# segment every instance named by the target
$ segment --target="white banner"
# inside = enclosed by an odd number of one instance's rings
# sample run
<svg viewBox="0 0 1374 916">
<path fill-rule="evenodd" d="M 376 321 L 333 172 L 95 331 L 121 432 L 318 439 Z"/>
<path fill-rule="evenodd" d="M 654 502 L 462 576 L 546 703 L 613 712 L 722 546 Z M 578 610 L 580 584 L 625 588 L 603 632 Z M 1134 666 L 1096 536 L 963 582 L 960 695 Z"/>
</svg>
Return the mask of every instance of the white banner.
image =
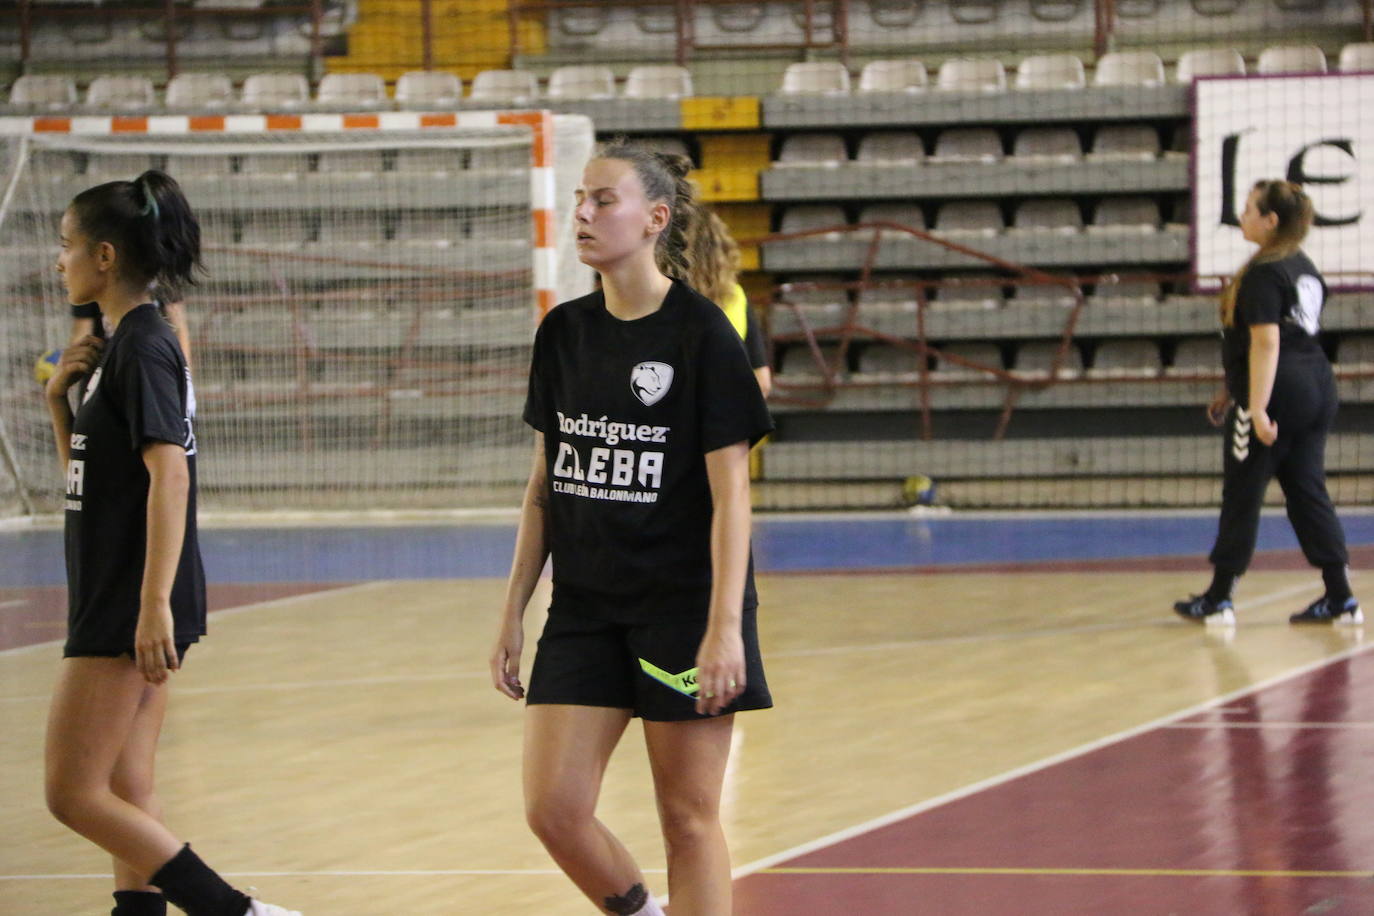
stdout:
<svg viewBox="0 0 1374 916">
<path fill-rule="evenodd" d="M 1204 79 L 1195 82 L 1193 165 L 1193 267 L 1204 289 L 1215 289 L 1219 281 L 1207 281 L 1207 275 L 1230 275 L 1254 252 L 1254 246 L 1244 240 L 1237 223 L 1251 188 L 1257 180 L 1279 178 L 1300 182 L 1313 200 L 1317 221 L 1303 246 L 1333 287 L 1374 288 L 1374 137 L 1374 74 L 1334 74 L 1326 75 Z"/>
</svg>

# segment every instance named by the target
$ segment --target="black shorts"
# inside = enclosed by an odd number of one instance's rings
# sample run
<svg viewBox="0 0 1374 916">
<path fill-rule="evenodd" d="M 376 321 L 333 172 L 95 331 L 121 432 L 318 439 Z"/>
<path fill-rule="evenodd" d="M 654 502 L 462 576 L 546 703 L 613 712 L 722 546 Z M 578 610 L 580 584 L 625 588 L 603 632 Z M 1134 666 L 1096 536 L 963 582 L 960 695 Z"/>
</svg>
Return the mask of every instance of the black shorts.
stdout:
<svg viewBox="0 0 1374 916">
<path fill-rule="evenodd" d="M 127 657 L 131 659 L 136 659 L 136 651 L 132 648 L 114 651 L 84 651 L 65 648 L 63 658 L 97 657 L 102 658 L 110 658 Z M 183 662 L 193 642 L 176 642 L 175 647 L 179 663 Z"/>
<path fill-rule="evenodd" d="M 695 711 L 696 697 L 669 686 L 648 671 L 655 669 L 673 676 L 693 668 L 707 624 L 706 616 L 676 617 L 649 623 L 617 622 L 561 609 L 556 596 L 537 649 L 526 702 L 533 704 L 561 704 L 629 709 L 633 715 L 652 721 L 680 721 L 706 718 Z M 721 714 L 772 707 L 757 639 L 756 607 L 744 608 L 742 626 L 746 672 L 746 689 Z"/>
</svg>

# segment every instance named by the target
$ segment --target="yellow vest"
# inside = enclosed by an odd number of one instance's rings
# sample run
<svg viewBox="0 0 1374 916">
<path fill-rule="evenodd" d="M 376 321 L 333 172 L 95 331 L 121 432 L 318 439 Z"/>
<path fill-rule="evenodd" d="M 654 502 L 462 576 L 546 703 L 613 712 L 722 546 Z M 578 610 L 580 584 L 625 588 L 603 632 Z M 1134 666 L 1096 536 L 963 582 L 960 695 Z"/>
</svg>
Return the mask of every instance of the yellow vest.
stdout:
<svg viewBox="0 0 1374 916">
<path fill-rule="evenodd" d="M 742 341 L 747 333 L 747 313 L 748 305 L 745 293 L 741 285 L 735 282 L 718 305 L 724 312 Z"/>
</svg>

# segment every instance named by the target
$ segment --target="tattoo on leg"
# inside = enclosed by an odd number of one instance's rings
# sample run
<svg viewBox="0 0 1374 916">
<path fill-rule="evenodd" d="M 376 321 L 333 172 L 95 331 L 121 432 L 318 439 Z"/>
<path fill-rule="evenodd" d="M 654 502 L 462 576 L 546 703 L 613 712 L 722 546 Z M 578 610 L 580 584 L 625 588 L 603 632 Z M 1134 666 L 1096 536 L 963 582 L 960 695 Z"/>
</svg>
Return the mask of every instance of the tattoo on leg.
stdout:
<svg viewBox="0 0 1374 916">
<path fill-rule="evenodd" d="M 613 895 L 605 898 L 604 905 L 607 912 L 624 916 L 630 916 L 642 909 L 648 900 L 648 894 L 643 884 L 637 883 L 620 896 Z"/>
</svg>

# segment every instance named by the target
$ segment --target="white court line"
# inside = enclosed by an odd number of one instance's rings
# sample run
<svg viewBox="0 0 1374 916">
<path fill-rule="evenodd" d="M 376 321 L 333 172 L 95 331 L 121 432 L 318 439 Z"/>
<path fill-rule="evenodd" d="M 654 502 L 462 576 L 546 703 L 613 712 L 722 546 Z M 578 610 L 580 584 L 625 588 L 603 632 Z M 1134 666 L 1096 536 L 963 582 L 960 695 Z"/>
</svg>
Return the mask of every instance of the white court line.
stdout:
<svg viewBox="0 0 1374 916">
<path fill-rule="evenodd" d="M 378 580 L 351 585 L 331 586 L 320 590 L 216 610 L 209 614 L 210 619 L 219 619 L 246 611 L 297 603 L 308 599 L 345 593 L 391 584 L 390 580 Z M 0 650 L 0 657 L 22 654 L 46 647 L 51 647 L 63 644 L 65 639 L 56 639 Z"/>
<path fill-rule="evenodd" d="M 15 600 L 0 601 L 0 609 L 23 606 L 29 603 L 26 599 L 13 599 Z"/>
<path fill-rule="evenodd" d="M 1374 646 L 1358 646 L 1155 720 L 1114 734 L 935 797 L 737 867 L 732 872 L 733 878 L 738 879 L 791 859 L 832 846 L 963 798 L 988 790 L 1148 732 L 1170 726 L 1182 719 L 1215 708 L 1373 649 Z M 1283 597 L 1283 592 L 1278 592 L 1264 600 L 1274 600 Z"/>
</svg>

